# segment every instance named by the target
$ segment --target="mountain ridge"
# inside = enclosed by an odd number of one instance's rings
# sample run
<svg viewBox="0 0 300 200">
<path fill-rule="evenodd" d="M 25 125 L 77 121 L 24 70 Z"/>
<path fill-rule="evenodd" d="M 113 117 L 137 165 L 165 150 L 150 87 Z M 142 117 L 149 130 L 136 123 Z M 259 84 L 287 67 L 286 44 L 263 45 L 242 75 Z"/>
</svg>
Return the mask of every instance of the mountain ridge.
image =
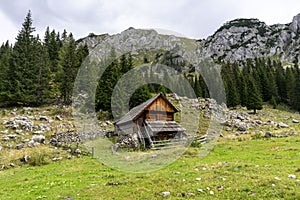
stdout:
<svg viewBox="0 0 300 200">
<path fill-rule="evenodd" d="M 131 27 L 125 30 L 120 33 L 111 35 L 107 34 L 95 35 L 93 32 L 86 37 L 78 40 L 78 43 L 87 44 L 90 49 L 95 51 L 91 54 L 95 54 L 99 57 L 103 56 L 106 51 L 111 50 L 106 48 L 113 46 L 117 52 L 130 52 L 134 55 L 139 53 L 140 50 L 150 51 L 169 50 L 177 48 L 185 50 L 187 48 L 192 51 L 196 51 L 197 55 L 201 57 L 209 57 L 221 61 L 229 61 L 231 62 L 260 57 L 271 57 L 276 56 L 282 61 L 287 63 L 298 62 L 300 58 L 300 47 L 298 47 L 300 43 L 300 14 L 294 16 L 291 23 L 283 24 L 278 24 L 268 25 L 258 19 L 235 19 L 225 23 L 210 36 L 204 39 L 195 39 L 180 37 L 172 35 L 162 34 L 153 29 L 136 29 Z"/>
</svg>

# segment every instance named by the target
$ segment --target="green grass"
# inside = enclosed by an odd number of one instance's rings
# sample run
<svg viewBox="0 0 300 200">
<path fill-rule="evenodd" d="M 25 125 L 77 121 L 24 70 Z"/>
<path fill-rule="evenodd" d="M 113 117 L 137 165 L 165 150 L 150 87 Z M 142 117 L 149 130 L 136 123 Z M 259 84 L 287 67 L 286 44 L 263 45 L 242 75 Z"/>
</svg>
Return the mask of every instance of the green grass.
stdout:
<svg viewBox="0 0 300 200">
<path fill-rule="evenodd" d="M 0 199 L 60 199 L 63 195 L 76 199 L 184 199 L 300 199 L 300 135 L 291 137 L 275 139 L 261 139 L 242 141 L 232 141 L 224 139 L 219 141 L 213 150 L 207 157 L 199 158 L 199 150 L 191 147 L 186 153 L 173 163 L 162 169 L 149 173 L 129 173 L 115 170 L 104 165 L 95 158 L 87 157 L 61 161 L 38 167 L 29 166 L 20 168 L 14 168 L 0 172 Z M 170 195 L 166 197 L 161 196 L 163 191 L 169 191 Z M 288 178 L 289 173 L 298 177 L 294 179 Z M 207 187 L 213 191 L 214 195 L 210 194 Z M 203 193 L 196 191 L 203 188 Z M 196 178 L 202 178 L 198 182 Z M 276 176 L 281 180 L 276 180 Z"/>
</svg>

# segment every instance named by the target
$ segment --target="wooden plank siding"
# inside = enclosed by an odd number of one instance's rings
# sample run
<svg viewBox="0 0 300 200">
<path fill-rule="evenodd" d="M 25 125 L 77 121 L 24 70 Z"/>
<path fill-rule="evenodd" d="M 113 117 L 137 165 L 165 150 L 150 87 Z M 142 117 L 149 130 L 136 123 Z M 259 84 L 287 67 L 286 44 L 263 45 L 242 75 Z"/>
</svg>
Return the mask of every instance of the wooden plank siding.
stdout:
<svg viewBox="0 0 300 200">
<path fill-rule="evenodd" d="M 161 97 L 158 97 L 155 101 L 148 106 L 145 110 L 161 111 L 168 112 L 172 112 L 174 113 L 175 111 L 171 105 Z"/>
<path fill-rule="evenodd" d="M 144 116 L 145 114 L 145 120 L 158 120 L 173 121 L 174 119 L 174 115 L 175 111 L 172 106 L 161 97 L 159 97 L 145 109 Z"/>
</svg>

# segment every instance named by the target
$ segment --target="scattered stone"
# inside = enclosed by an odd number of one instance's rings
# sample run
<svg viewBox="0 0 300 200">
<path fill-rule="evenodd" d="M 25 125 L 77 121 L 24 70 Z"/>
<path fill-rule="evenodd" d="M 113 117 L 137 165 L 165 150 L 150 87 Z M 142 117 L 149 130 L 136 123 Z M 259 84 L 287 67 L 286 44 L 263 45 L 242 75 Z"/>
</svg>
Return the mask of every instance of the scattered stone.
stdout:
<svg viewBox="0 0 300 200">
<path fill-rule="evenodd" d="M 223 186 L 220 185 L 218 186 L 217 187 L 218 190 L 223 190 Z"/>
<path fill-rule="evenodd" d="M 220 125 L 225 126 L 231 126 L 229 121 L 227 120 L 220 122 Z"/>
<path fill-rule="evenodd" d="M 276 126 L 279 128 L 288 128 L 289 126 L 289 125 L 282 122 L 281 122 Z"/>
<path fill-rule="evenodd" d="M 71 159 L 72 157 L 73 156 L 69 155 L 68 154 L 67 159 Z"/>
<path fill-rule="evenodd" d="M 22 162 L 28 163 L 31 158 L 31 156 L 27 155 L 24 156 L 24 157 L 20 159 Z"/>
<path fill-rule="evenodd" d="M 7 129 L 3 131 L 1 131 L 1 133 L 6 134 L 8 134 L 8 130 Z"/>
<path fill-rule="evenodd" d="M 0 151 L 1 151 L 3 147 L 1 145 L 0 147 Z"/>
<path fill-rule="evenodd" d="M 16 149 L 20 149 L 25 148 L 25 144 L 23 143 L 21 144 L 17 144 L 15 148 Z"/>
<path fill-rule="evenodd" d="M 50 119 L 46 116 L 40 116 L 39 119 L 41 121 L 48 121 Z"/>
<path fill-rule="evenodd" d="M 186 195 L 189 196 L 195 196 L 195 194 L 191 192 L 187 192 Z"/>
<path fill-rule="evenodd" d="M 209 192 L 210 188 L 210 187 L 206 187 L 206 188 Z"/>
<path fill-rule="evenodd" d="M 292 122 L 295 123 L 299 123 L 299 121 L 295 119 L 292 119 Z"/>
<path fill-rule="evenodd" d="M 10 140 L 9 137 L 3 137 L 2 140 L 5 141 L 6 141 Z"/>
<path fill-rule="evenodd" d="M 59 198 L 66 200 L 75 200 L 73 198 L 66 196 L 62 196 Z"/>
<path fill-rule="evenodd" d="M 11 134 L 6 136 L 10 139 L 14 139 L 18 136 L 14 134 Z"/>
<path fill-rule="evenodd" d="M 196 178 L 196 181 L 201 181 L 203 179 L 201 178 Z"/>
<path fill-rule="evenodd" d="M 203 193 L 204 192 L 203 189 L 197 189 L 197 191 Z"/>
<path fill-rule="evenodd" d="M 255 123 L 259 125 L 263 124 L 264 123 L 260 120 L 256 120 Z"/>
<path fill-rule="evenodd" d="M 170 195 L 170 192 L 169 191 L 165 191 L 161 193 L 163 194 L 162 195 L 165 197 Z"/>
<path fill-rule="evenodd" d="M 73 152 L 71 151 L 73 150 L 69 148 L 67 151 L 69 153 Z"/>
<path fill-rule="evenodd" d="M 62 160 L 62 157 L 58 157 L 57 159 L 56 157 L 51 160 L 53 161 L 57 161 Z"/>
<path fill-rule="evenodd" d="M 40 135 L 44 132 L 40 130 L 39 131 L 35 131 L 32 133 L 36 135 Z"/>
<path fill-rule="evenodd" d="M 34 140 L 30 140 L 28 143 L 28 147 L 35 147 L 40 145 L 40 143 L 38 142 L 32 141 Z"/>
<path fill-rule="evenodd" d="M 30 141 L 30 139 L 25 139 L 21 140 L 22 143 L 26 143 Z"/>
<path fill-rule="evenodd" d="M 272 188 L 273 187 L 277 186 L 275 184 L 271 184 Z"/>
<path fill-rule="evenodd" d="M 106 123 L 108 125 L 113 125 L 113 123 L 112 122 L 107 120 Z"/>
<path fill-rule="evenodd" d="M 241 123 L 238 128 L 238 131 L 242 131 L 242 132 L 246 131 L 247 128 L 245 123 Z"/>
<path fill-rule="evenodd" d="M 159 155 L 155 154 L 152 154 L 151 157 L 153 158 L 155 158 Z"/>
<path fill-rule="evenodd" d="M 296 175 L 292 174 L 291 174 L 287 176 L 289 177 L 288 178 L 292 179 L 296 179 Z"/>
<path fill-rule="evenodd" d="M 264 137 L 267 138 L 273 137 L 272 136 L 272 132 L 268 131 L 266 132 Z"/>
<path fill-rule="evenodd" d="M 205 171 L 208 169 L 204 167 L 203 166 L 202 170 Z"/>
<path fill-rule="evenodd" d="M 81 154 L 81 150 L 80 149 L 76 149 L 74 152 L 77 154 Z"/>
<path fill-rule="evenodd" d="M 35 142 L 41 143 L 45 144 L 45 136 L 41 135 L 36 135 L 32 136 L 31 140 Z"/>
<path fill-rule="evenodd" d="M 15 167 L 14 163 L 10 163 L 9 166 L 14 167 Z"/>
<path fill-rule="evenodd" d="M 203 115 L 203 117 L 209 119 L 210 117 L 210 113 L 209 112 L 205 112 Z"/>
<path fill-rule="evenodd" d="M 23 130 L 19 130 L 21 129 L 15 131 L 15 132 L 20 135 L 23 135 Z"/>
<path fill-rule="evenodd" d="M 282 180 L 278 177 L 273 178 L 276 180 Z"/>
<path fill-rule="evenodd" d="M 208 192 L 212 195 L 214 195 L 214 192 L 212 191 Z"/>
<path fill-rule="evenodd" d="M 63 120 L 61 116 L 59 115 L 58 114 L 55 118 L 56 120 L 61 121 Z"/>
</svg>

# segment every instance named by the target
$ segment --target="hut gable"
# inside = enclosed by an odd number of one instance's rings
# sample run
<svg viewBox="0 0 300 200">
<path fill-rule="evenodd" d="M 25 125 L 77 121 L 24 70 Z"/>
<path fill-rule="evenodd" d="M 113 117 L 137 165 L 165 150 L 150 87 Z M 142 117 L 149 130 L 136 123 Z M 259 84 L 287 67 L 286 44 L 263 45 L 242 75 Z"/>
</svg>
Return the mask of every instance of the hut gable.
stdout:
<svg viewBox="0 0 300 200">
<path fill-rule="evenodd" d="M 180 111 L 161 93 L 158 94 L 145 102 L 133 108 L 119 120 L 116 123 L 116 125 L 119 125 L 132 122 L 136 120 L 142 115 L 144 111 L 146 111 L 150 114 L 155 113 L 155 111 L 160 112 L 174 113 Z"/>
</svg>

